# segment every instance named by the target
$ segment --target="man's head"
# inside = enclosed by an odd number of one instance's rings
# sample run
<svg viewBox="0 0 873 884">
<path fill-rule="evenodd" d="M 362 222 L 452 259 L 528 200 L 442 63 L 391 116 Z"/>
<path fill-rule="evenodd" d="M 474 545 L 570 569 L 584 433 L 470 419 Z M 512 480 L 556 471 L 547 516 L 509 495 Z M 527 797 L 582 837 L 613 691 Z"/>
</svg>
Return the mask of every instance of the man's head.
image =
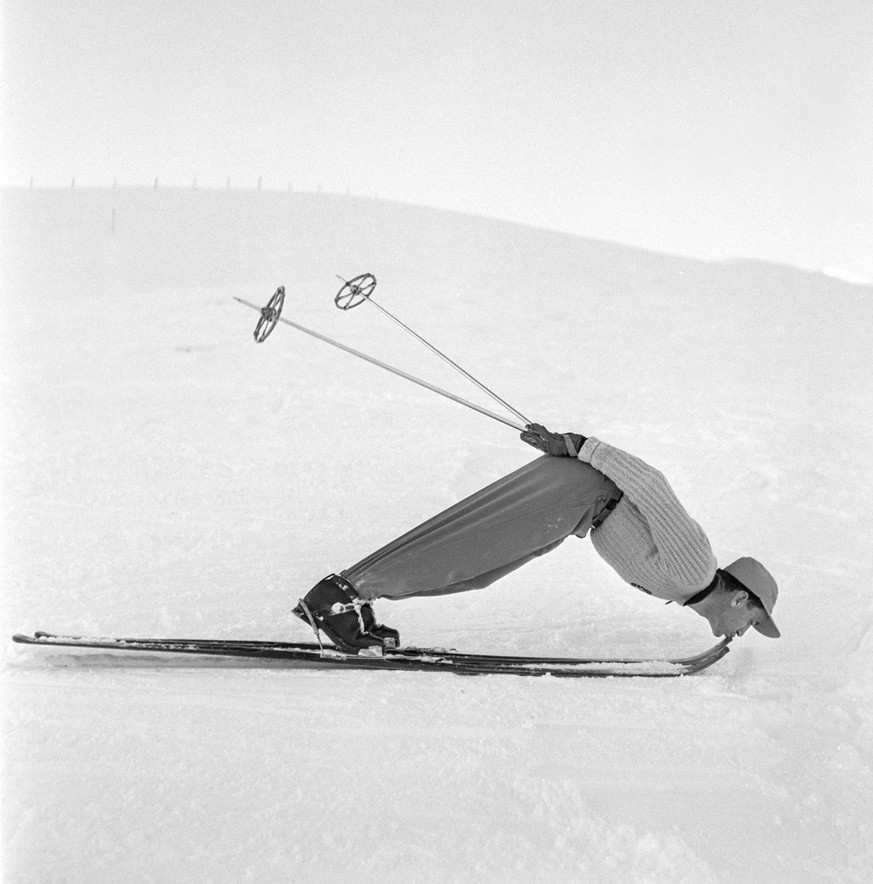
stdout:
<svg viewBox="0 0 873 884">
<path fill-rule="evenodd" d="M 717 571 L 712 592 L 691 608 L 708 620 L 714 635 L 732 636 L 743 635 L 751 626 L 767 637 L 778 638 L 780 633 L 771 616 L 778 593 L 776 582 L 767 570 L 755 559 L 744 557 Z"/>
</svg>

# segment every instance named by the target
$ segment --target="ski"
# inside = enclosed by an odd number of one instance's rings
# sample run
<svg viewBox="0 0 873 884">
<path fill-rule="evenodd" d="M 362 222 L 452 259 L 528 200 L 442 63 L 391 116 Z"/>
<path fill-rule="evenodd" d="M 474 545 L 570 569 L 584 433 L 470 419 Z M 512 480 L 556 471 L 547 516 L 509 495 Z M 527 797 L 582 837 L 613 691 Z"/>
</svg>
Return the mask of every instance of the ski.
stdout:
<svg viewBox="0 0 873 884">
<path fill-rule="evenodd" d="M 700 654 L 684 658 L 614 659 L 488 655 L 464 653 L 447 649 L 404 647 L 377 654 L 353 654 L 312 643 L 248 640 L 126 638 L 70 636 L 40 631 L 31 636 L 16 633 L 12 638 L 14 642 L 28 645 L 136 652 L 157 652 L 169 654 L 187 654 L 275 661 L 301 666 L 330 667 L 363 670 L 438 671 L 469 675 L 480 674 L 500 674 L 566 677 L 637 677 L 660 678 L 690 675 L 708 668 L 728 653 L 731 639 L 727 638 Z"/>
</svg>

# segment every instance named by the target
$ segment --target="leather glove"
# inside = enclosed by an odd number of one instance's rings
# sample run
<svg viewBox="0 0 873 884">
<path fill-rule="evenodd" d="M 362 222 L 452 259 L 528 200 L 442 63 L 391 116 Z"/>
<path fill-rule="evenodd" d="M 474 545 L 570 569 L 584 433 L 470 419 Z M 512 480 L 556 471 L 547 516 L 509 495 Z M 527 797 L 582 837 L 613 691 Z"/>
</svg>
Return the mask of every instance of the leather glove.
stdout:
<svg viewBox="0 0 873 884">
<path fill-rule="evenodd" d="M 543 452 L 555 456 L 567 456 L 576 457 L 584 444 L 587 438 L 579 434 L 570 433 L 560 434 L 551 432 L 541 425 L 537 424 L 529 424 L 521 434 L 520 438 L 525 442 Z"/>
</svg>

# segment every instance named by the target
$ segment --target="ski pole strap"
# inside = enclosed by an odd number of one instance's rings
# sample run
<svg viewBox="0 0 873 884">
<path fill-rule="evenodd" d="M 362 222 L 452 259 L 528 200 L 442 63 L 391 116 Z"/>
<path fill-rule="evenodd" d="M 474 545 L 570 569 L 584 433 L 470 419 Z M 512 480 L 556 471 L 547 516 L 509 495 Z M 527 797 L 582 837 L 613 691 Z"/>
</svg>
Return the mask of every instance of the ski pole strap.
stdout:
<svg viewBox="0 0 873 884">
<path fill-rule="evenodd" d="M 599 528 L 623 497 L 623 492 L 618 489 L 616 496 L 612 497 L 598 513 L 597 513 L 592 521 L 592 528 Z"/>
</svg>

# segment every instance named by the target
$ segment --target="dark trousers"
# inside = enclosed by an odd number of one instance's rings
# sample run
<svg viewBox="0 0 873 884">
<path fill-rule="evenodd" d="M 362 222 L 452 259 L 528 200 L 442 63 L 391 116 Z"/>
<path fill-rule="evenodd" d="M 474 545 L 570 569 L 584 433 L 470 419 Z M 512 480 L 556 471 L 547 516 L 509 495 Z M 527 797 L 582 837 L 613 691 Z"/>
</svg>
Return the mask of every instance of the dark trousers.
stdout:
<svg viewBox="0 0 873 884">
<path fill-rule="evenodd" d="M 553 550 L 569 536 L 585 537 L 612 499 L 620 495 L 614 483 L 593 467 L 577 459 L 545 455 L 506 476 L 443 511 L 342 572 L 363 599 L 389 598 L 394 599 L 452 593 L 484 588 L 537 557 Z"/>
</svg>

